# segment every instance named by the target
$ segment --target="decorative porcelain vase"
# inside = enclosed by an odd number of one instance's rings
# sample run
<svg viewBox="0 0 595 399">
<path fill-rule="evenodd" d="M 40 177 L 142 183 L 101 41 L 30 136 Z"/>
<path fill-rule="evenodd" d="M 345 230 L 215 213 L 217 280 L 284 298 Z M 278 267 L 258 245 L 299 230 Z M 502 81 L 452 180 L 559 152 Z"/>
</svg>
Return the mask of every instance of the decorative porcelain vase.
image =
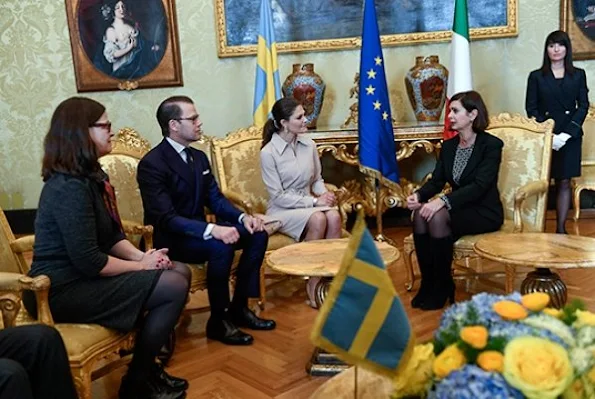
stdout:
<svg viewBox="0 0 595 399">
<path fill-rule="evenodd" d="M 310 129 L 316 128 L 317 120 L 320 114 L 324 98 L 324 93 L 326 86 L 322 79 L 318 74 L 314 72 L 314 64 L 308 63 L 303 65 L 299 64 L 293 64 L 293 72 L 287 77 L 282 86 L 282 90 L 285 97 L 292 97 L 298 101 L 304 108 L 306 117 L 308 121 L 307 127 Z"/>
<path fill-rule="evenodd" d="M 409 99 L 417 120 L 420 121 L 439 121 L 443 109 L 447 91 L 448 71 L 444 66 L 439 63 L 439 57 L 434 55 L 425 58 L 421 56 L 416 57 L 416 64 L 407 73 L 405 77 L 405 83 Z"/>
</svg>

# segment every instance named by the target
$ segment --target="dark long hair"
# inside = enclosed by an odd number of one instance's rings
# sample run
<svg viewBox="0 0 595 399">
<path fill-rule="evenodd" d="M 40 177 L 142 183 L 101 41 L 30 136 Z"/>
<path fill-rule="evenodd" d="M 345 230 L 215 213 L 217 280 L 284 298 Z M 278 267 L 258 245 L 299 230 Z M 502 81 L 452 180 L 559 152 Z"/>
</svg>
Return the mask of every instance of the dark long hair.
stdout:
<svg viewBox="0 0 595 399">
<path fill-rule="evenodd" d="M 62 173 L 76 176 L 89 177 L 98 181 L 102 180 L 105 176 L 98 161 L 98 154 L 95 145 L 91 139 L 89 129 L 105 112 L 105 106 L 91 99 L 82 97 L 71 97 L 58 105 L 52 116 L 49 130 L 44 139 L 44 153 L 41 174 L 45 183 L 54 173 Z"/>
<path fill-rule="evenodd" d="M 551 73 L 551 61 L 548 55 L 548 46 L 552 44 L 558 44 L 564 46 L 566 49 L 566 53 L 564 61 L 565 72 L 567 72 L 571 75 L 573 74 L 575 69 L 573 65 L 572 45 L 569 37 L 567 33 L 560 30 L 551 32 L 546 39 L 544 48 L 543 61 L 541 69 L 542 74 L 545 75 Z"/>
<path fill-rule="evenodd" d="M 300 104 L 294 99 L 290 97 L 285 97 L 276 101 L 272 108 L 272 118 L 268 119 L 263 128 L 263 136 L 261 148 L 263 148 L 271 140 L 274 133 L 278 133 L 282 128 L 281 121 L 284 120 L 288 121 L 295 110 Z"/>
<path fill-rule="evenodd" d="M 468 91 L 466 92 L 459 92 L 452 96 L 449 102 L 459 101 L 463 107 L 468 112 L 472 112 L 473 110 L 477 110 L 477 117 L 473 121 L 472 128 L 475 133 L 483 132 L 487 128 L 489 121 L 489 117 L 487 108 L 480 94 L 475 91 Z"/>
</svg>

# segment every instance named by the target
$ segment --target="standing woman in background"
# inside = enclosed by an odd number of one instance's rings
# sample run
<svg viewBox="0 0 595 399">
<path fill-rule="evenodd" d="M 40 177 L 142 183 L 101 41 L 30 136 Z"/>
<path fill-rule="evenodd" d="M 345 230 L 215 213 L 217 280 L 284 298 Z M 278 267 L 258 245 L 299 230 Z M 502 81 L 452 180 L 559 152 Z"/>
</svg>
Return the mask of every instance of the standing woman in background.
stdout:
<svg viewBox="0 0 595 399">
<path fill-rule="evenodd" d="M 557 220 L 556 233 L 567 234 L 565 224 L 571 201 L 570 179 L 581 175 L 581 149 L 583 132 L 582 125 L 589 109 L 588 92 L 585 70 L 573 66 L 572 57 L 572 47 L 568 34 L 562 31 L 553 31 L 546 39 L 542 67 L 530 73 L 528 80 L 526 98 L 526 111 L 529 117 L 534 117 L 539 123 L 552 118 L 555 122 L 553 144 L 553 153 L 551 167 L 551 177 L 555 180 L 557 189 L 556 210 Z"/>
</svg>

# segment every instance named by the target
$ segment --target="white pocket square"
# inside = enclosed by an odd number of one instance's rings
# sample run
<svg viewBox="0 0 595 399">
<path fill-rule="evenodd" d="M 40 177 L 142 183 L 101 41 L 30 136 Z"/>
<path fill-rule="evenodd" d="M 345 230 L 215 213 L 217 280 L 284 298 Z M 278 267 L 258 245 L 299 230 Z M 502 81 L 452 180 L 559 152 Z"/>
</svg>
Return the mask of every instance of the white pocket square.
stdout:
<svg viewBox="0 0 595 399">
<path fill-rule="evenodd" d="M 203 170 L 202 175 L 206 175 L 210 173 L 210 169 L 208 169 L 204 171 Z"/>
</svg>

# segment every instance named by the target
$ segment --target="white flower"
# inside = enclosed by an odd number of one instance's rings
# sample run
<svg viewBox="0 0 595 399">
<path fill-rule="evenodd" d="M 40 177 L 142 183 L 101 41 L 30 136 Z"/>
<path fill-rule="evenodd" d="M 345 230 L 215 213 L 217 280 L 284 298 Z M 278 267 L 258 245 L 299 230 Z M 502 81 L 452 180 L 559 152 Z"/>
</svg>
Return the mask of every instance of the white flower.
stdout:
<svg viewBox="0 0 595 399">
<path fill-rule="evenodd" d="M 577 345 L 582 347 L 586 347 L 595 344 L 595 326 L 584 326 L 579 328 L 577 332 L 576 337 Z"/>
<path fill-rule="evenodd" d="M 521 320 L 520 322 L 536 328 L 548 330 L 560 338 L 565 343 L 569 346 L 572 347 L 576 345 L 576 341 L 572 329 L 560 320 L 544 314 L 534 314 L 525 319 Z"/>
<path fill-rule="evenodd" d="M 580 376 L 589 371 L 595 364 L 595 359 L 592 352 L 587 350 L 583 348 L 576 347 L 569 350 L 569 355 L 572 365 L 575 370 L 575 375 Z"/>
</svg>

